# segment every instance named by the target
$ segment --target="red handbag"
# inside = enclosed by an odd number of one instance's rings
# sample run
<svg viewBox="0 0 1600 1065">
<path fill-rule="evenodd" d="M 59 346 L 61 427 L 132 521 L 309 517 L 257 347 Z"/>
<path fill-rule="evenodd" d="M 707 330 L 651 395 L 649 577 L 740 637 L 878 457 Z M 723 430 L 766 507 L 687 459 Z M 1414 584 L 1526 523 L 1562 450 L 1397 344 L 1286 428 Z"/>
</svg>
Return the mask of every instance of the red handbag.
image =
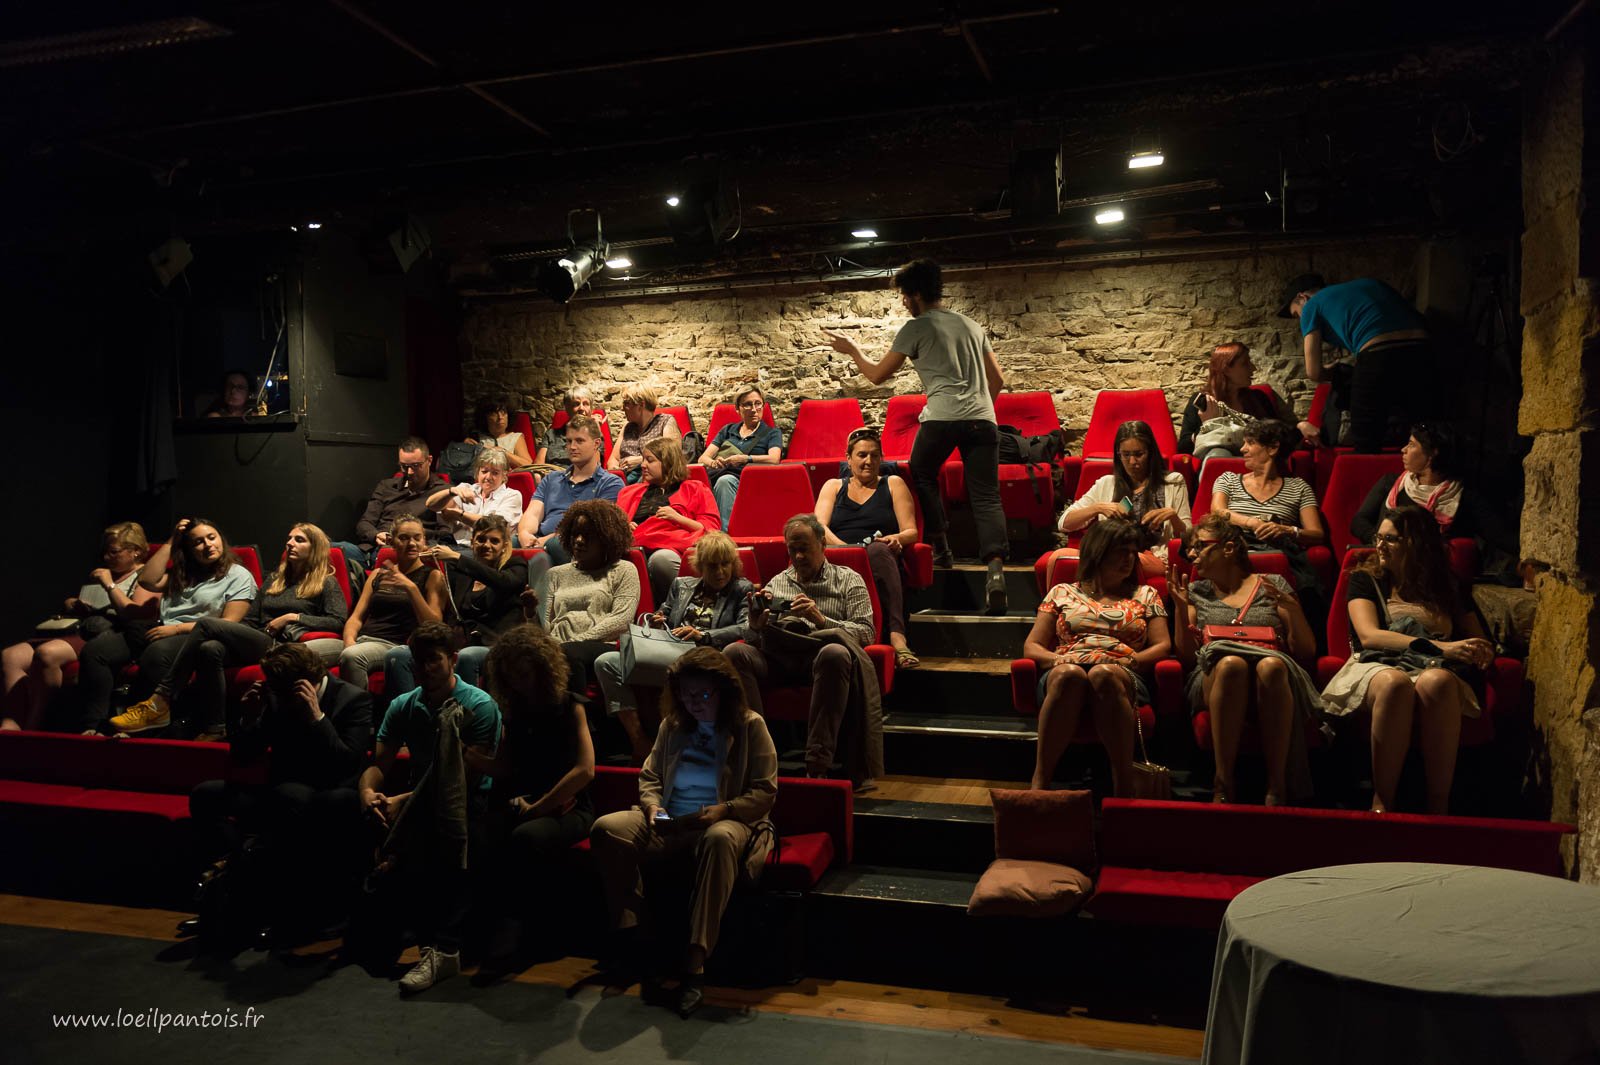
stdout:
<svg viewBox="0 0 1600 1065">
<path fill-rule="evenodd" d="M 1274 650 L 1282 650 L 1282 645 L 1274 626 L 1246 625 L 1241 623 L 1260 592 L 1262 578 L 1258 576 L 1250 598 L 1241 606 L 1232 624 L 1207 624 L 1202 631 L 1202 643 L 1209 643 L 1215 640 L 1223 640 L 1254 645 Z"/>
</svg>

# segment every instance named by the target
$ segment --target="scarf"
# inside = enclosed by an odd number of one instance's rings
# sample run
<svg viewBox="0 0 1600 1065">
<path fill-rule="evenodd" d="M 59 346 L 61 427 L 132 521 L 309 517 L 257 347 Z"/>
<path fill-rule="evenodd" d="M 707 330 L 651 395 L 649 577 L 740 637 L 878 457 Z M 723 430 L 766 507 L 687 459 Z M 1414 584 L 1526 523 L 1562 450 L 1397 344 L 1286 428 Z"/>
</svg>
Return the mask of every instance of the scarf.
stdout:
<svg viewBox="0 0 1600 1065">
<path fill-rule="evenodd" d="M 1389 508 L 1394 508 L 1402 490 L 1406 493 L 1412 503 L 1430 512 L 1440 527 L 1441 533 L 1448 534 L 1455 517 L 1461 498 L 1462 486 L 1459 481 L 1447 480 L 1433 486 L 1426 486 L 1419 483 L 1415 474 L 1408 471 L 1397 478 L 1388 495 L 1386 503 Z"/>
</svg>

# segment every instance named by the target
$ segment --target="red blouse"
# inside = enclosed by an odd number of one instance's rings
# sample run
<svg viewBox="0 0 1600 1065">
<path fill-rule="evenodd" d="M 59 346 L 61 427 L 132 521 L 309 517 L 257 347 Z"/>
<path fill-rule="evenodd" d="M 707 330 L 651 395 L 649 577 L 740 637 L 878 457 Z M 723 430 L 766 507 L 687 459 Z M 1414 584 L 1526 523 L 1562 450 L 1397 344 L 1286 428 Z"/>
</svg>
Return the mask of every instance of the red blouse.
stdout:
<svg viewBox="0 0 1600 1065">
<path fill-rule="evenodd" d="M 669 503 L 684 516 L 699 522 L 705 527 L 700 531 L 693 531 L 667 519 L 653 516 L 640 523 L 634 531 L 634 545 L 644 550 L 670 549 L 686 555 L 689 547 L 706 532 L 721 529 L 721 521 L 715 498 L 709 488 L 697 480 L 687 478 L 669 498 Z M 641 480 L 622 489 L 616 503 L 631 520 L 644 494 L 650 485 Z"/>
</svg>

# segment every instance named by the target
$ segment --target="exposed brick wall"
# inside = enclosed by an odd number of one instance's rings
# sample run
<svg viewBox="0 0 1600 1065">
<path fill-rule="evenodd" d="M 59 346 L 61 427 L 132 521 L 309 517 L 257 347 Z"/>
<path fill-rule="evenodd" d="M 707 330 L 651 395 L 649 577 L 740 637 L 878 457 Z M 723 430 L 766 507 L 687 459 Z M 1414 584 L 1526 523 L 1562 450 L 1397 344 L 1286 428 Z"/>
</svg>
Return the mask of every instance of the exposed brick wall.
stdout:
<svg viewBox="0 0 1600 1065">
<path fill-rule="evenodd" d="M 857 396 L 871 420 L 880 420 L 889 395 L 917 390 L 916 374 L 905 369 L 885 387 L 875 388 L 855 373 L 848 360 L 825 347 L 823 328 L 852 334 L 871 357 L 885 353 L 905 315 L 887 280 L 686 296 L 579 300 L 566 310 L 540 299 L 477 306 L 468 317 L 462 382 L 468 405 L 487 393 L 508 392 L 541 420 L 557 407 L 561 390 L 576 380 L 590 385 L 620 431 L 620 405 L 612 398 L 631 381 L 653 384 L 668 405 L 688 404 L 701 429 L 711 408 L 745 382 L 757 381 L 768 393 L 781 427 L 790 429 L 800 398 Z M 1074 440 L 1086 428 L 1096 392 L 1102 388 L 1164 387 L 1175 418 L 1202 381 L 1211 346 L 1235 338 L 1251 346 L 1259 373 L 1303 413 L 1311 401 L 1293 322 L 1274 317 L 1281 286 L 1289 277 L 1314 269 L 1332 280 L 1373 275 L 1411 293 L 1416 241 L 1384 240 L 1247 256 L 1076 269 L 1063 267 L 954 273 L 946 277 L 946 307 L 970 315 L 989 331 L 1011 390 L 1050 390 Z"/>
</svg>

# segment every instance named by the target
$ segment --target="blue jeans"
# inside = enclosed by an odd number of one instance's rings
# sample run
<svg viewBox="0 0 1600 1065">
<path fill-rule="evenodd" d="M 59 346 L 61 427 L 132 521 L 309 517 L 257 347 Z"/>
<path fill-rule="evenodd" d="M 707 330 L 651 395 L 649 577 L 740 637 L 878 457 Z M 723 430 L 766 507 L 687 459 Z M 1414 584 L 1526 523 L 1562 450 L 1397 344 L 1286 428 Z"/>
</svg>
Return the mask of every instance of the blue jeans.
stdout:
<svg viewBox="0 0 1600 1065">
<path fill-rule="evenodd" d="M 724 532 L 728 531 L 740 479 L 736 474 L 725 473 L 716 479 L 712 485 L 712 492 L 717 504 Z"/>
<path fill-rule="evenodd" d="M 413 659 L 409 647 L 400 644 L 389 651 L 384 659 L 385 697 L 391 700 L 417 687 L 414 676 Z M 462 648 L 459 654 L 455 673 L 461 680 L 476 687 L 482 671 L 482 667 L 490 648 L 476 645 Z"/>
<path fill-rule="evenodd" d="M 331 547 L 341 549 L 347 561 L 352 560 L 358 561 L 363 568 L 372 568 L 372 559 L 364 548 L 352 542 L 346 541 L 331 542 Z"/>
</svg>

